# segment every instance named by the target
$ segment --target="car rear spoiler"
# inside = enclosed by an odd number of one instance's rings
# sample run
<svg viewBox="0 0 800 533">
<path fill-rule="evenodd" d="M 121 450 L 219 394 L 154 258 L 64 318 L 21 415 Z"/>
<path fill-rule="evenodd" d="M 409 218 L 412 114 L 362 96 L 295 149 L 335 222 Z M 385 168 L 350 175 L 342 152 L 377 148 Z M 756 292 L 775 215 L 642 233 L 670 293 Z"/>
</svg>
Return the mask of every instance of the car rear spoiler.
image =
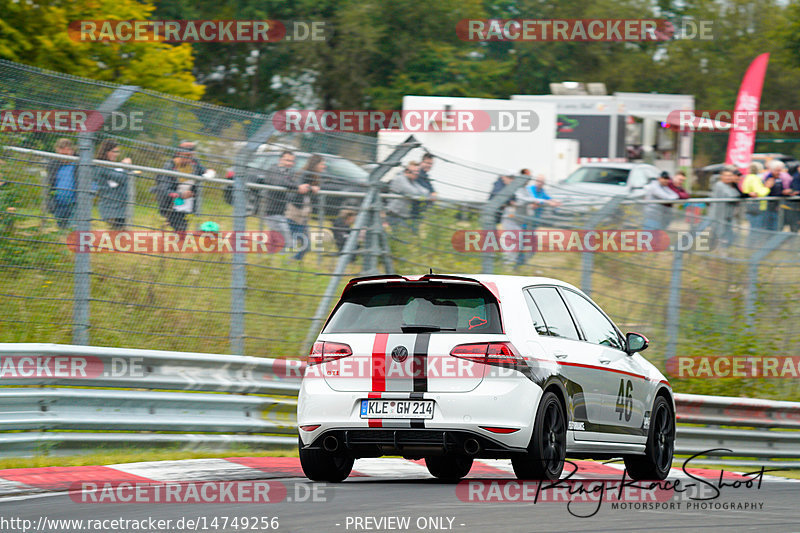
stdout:
<svg viewBox="0 0 800 533">
<path fill-rule="evenodd" d="M 355 285 L 363 283 L 389 282 L 393 281 L 404 282 L 427 281 L 438 281 L 438 280 L 477 284 L 483 286 L 482 283 L 475 279 L 462 276 L 435 274 L 427 274 L 420 276 L 403 276 L 395 274 L 389 274 L 385 275 L 381 275 L 358 277 L 350 280 L 344 289 L 343 294 Z"/>
</svg>

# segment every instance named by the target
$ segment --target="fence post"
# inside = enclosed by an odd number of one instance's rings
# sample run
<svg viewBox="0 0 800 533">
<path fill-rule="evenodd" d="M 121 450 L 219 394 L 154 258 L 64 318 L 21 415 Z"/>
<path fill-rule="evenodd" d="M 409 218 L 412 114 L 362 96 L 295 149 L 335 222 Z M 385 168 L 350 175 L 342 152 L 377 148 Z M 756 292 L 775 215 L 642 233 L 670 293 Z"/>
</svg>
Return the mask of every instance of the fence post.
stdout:
<svg viewBox="0 0 800 533">
<path fill-rule="evenodd" d="M 683 262 L 683 251 L 679 248 L 675 248 L 673 258 L 669 293 L 667 305 L 666 327 L 667 341 L 665 352 L 665 361 L 676 356 L 677 351 L 677 346 L 679 329 L 680 313 L 680 304 Z"/>
<path fill-rule="evenodd" d="M 584 227 L 585 230 L 594 230 L 600 223 L 614 212 L 625 198 L 624 196 L 614 196 L 607 202 L 598 211 L 593 214 Z M 592 279 L 594 252 L 582 252 L 582 259 L 581 282 L 581 290 L 591 297 L 592 285 Z"/>
<path fill-rule="evenodd" d="M 248 165 L 251 157 L 261 144 L 266 143 L 276 130 L 271 117 L 250 137 L 245 145 L 237 154 L 235 159 L 233 189 L 233 214 L 234 236 L 246 230 L 247 210 L 247 196 L 248 192 L 246 182 Z M 232 257 L 231 280 L 231 312 L 229 336 L 230 353 L 236 355 L 244 355 L 246 286 L 246 253 L 235 247 Z"/>
<path fill-rule="evenodd" d="M 76 179 L 76 200 L 75 219 L 77 232 L 87 232 L 91 230 L 93 192 L 92 187 L 94 169 L 93 164 L 95 148 L 95 131 L 86 131 L 79 134 L 79 158 Z M 73 273 L 74 277 L 73 298 L 73 325 L 72 344 L 77 345 L 88 345 L 90 341 L 89 334 L 90 320 L 91 281 L 90 276 L 91 270 L 90 253 L 76 253 Z M 105 121 L 111 112 L 115 111 L 127 101 L 139 88 L 134 86 L 123 86 L 116 89 L 97 109 Z"/>
<path fill-rule="evenodd" d="M 485 203 L 481 209 L 481 228 L 485 231 L 494 231 L 496 228 L 496 215 L 499 209 L 503 206 L 515 195 L 516 191 L 525 185 L 531 178 L 525 175 L 518 175 L 513 178 L 512 182 L 508 184 L 493 197 Z M 494 269 L 494 254 L 483 253 L 482 262 L 481 273 L 486 274 L 492 274 Z"/>
<path fill-rule="evenodd" d="M 368 178 L 369 190 L 363 199 L 358 214 L 344 246 L 339 256 L 335 270 L 332 274 L 324 294 L 319 303 L 305 339 L 304 344 L 309 345 L 317 335 L 323 320 L 328 311 L 341 279 L 357 247 L 359 235 L 362 229 L 370 230 L 370 222 L 374 228 L 375 221 L 370 219 L 370 213 L 380 216 L 379 206 L 382 204 L 379 192 L 381 178 L 392 168 L 399 165 L 406 154 L 421 145 L 411 136 L 399 145 L 387 159 L 372 170 Z M 381 227 L 378 222 L 377 228 Z"/>
<path fill-rule="evenodd" d="M 748 273 L 748 280 L 747 289 L 745 295 L 745 318 L 748 328 L 752 328 L 754 321 L 756 293 L 757 291 L 757 280 L 759 264 L 767 255 L 778 248 L 794 234 L 786 232 L 778 232 L 773 234 L 765 244 L 754 252 L 749 262 Z"/>
</svg>

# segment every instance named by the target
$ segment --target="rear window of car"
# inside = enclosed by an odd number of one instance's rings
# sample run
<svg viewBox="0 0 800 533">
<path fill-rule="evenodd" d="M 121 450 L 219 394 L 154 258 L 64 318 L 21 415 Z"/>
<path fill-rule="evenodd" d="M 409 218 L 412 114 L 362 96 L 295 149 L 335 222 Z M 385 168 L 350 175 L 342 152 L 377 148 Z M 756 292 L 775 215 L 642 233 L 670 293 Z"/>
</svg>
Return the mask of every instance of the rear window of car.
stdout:
<svg viewBox="0 0 800 533">
<path fill-rule="evenodd" d="M 457 284 L 425 285 L 394 284 L 367 285 L 353 288 L 337 306 L 322 333 L 413 333 L 425 331 L 448 333 L 502 333 L 499 310 L 496 299 L 489 291 L 481 287 Z"/>
</svg>

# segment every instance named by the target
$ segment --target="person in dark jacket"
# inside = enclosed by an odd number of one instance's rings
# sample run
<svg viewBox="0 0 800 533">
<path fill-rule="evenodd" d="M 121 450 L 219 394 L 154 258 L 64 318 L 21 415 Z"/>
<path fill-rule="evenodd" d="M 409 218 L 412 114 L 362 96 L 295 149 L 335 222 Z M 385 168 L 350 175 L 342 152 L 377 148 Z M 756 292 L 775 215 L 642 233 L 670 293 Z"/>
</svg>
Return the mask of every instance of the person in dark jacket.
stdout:
<svg viewBox="0 0 800 533">
<path fill-rule="evenodd" d="M 434 159 L 433 155 L 429 153 L 425 153 L 421 160 L 417 174 L 416 183 L 428 191 L 428 197 L 431 201 L 436 199 L 436 193 L 431 179 L 429 173 L 433 165 Z M 428 206 L 429 202 L 427 201 L 414 200 L 411 205 L 410 224 L 415 234 L 418 228 L 418 223 L 422 215 Z"/>
<path fill-rule="evenodd" d="M 789 195 L 791 191 L 789 187 L 792 178 L 785 171 L 785 166 L 783 162 L 779 160 L 774 160 L 769 163 L 770 170 L 763 178 L 765 185 L 770 188 L 769 197 L 781 197 Z M 779 212 L 782 202 L 779 200 L 769 200 L 766 207 L 764 229 L 771 231 L 779 231 L 783 229 L 778 227 Z"/>
<path fill-rule="evenodd" d="M 319 192 L 323 174 L 327 168 L 324 158 L 318 154 L 313 154 L 309 158 L 305 166 L 299 173 L 293 174 L 289 186 L 286 204 L 286 216 L 292 240 L 292 245 L 300 246 L 293 259 L 301 260 L 309 248 L 310 243 L 308 231 L 308 221 L 312 211 L 313 197 Z"/>
<path fill-rule="evenodd" d="M 339 251 L 342 251 L 350 234 L 351 230 L 356 218 L 357 214 L 356 206 L 350 205 L 346 205 L 339 210 L 337 218 L 334 220 L 332 228 L 333 237 Z"/>
<path fill-rule="evenodd" d="M 285 245 L 289 246 L 291 235 L 286 214 L 286 209 L 288 190 L 260 190 L 258 211 L 271 231 L 279 233 L 283 238 Z M 269 168 L 264 176 L 258 179 L 259 183 L 289 188 L 294 181 L 295 165 L 295 154 L 287 149 L 281 154 L 277 164 Z"/>
<path fill-rule="evenodd" d="M 163 174 L 156 177 L 156 185 L 152 190 L 155 194 L 160 212 L 174 230 L 181 233 L 186 231 L 188 225 L 186 215 L 195 211 L 195 207 L 199 196 L 199 188 L 195 180 Z M 182 141 L 173 158 L 165 164 L 164 169 L 179 172 L 201 176 L 205 173 L 207 169 L 195 158 L 196 143 L 189 141 Z"/>
<path fill-rule="evenodd" d="M 128 200 L 128 184 L 129 174 L 123 170 L 102 166 L 94 166 L 94 187 L 96 191 L 98 209 L 102 218 L 110 225 L 113 231 L 125 230 L 126 216 L 126 211 Z M 97 160 L 116 161 L 119 156 L 120 150 L 118 143 L 110 139 L 106 139 L 101 143 L 97 153 Z M 130 158 L 125 158 L 121 162 L 127 164 L 132 162 Z"/>
<path fill-rule="evenodd" d="M 513 175 L 500 175 L 494 183 L 488 199 L 491 200 L 508 185 L 513 182 Z M 499 208 L 495 216 L 495 223 L 499 224 L 503 215 L 503 211 L 509 204 L 513 202 L 514 198 L 513 195 L 507 203 Z"/>
</svg>

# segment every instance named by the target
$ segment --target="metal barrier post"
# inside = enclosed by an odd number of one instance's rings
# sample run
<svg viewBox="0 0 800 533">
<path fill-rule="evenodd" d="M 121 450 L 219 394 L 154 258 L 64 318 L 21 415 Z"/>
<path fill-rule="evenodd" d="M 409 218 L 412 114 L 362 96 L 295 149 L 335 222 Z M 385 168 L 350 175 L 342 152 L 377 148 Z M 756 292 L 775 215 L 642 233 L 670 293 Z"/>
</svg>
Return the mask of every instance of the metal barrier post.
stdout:
<svg viewBox="0 0 800 533">
<path fill-rule="evenodd" d="M 392 168 L 399 165 L 406 154 L 420 145 L 411 135 L 394 150 L 392 154 L 382 163 L 372 170 L 368 178 L 370 188 L 361 205 L 358 214 L 344 246 L 339 256 L 335 270 L 332 275 L 322 298 L 319 303 L 305 339 L 304 344 L 309 345 L 317 334 L 324 318 L 328 311 L 341 279 L 357 247 L 359 234 L 363 228 L 369 228 L 369 214 L 381 201 L 379 191 L 381 178 Z"/>
<path fill-rule="evenodd" d="M 754 252 L 749 262 L 748 273 L 748 280 L 747 289 L 745 295 L 745 318 L 747 326 L 751 328 L 754 322 L 755 306 L 757 287 L 757 280 L 759 264 L 767 255 L 778 248 L 794 234 L 783 232 L 779 232 L 774 234 L 763 246 Z"/>
<path fill-rule="evenodd" d="M 595 213 L 591 217 L 584 228 L 587 230 L 594 230 L 600 223 L 614 212 L 625 198 L 622 196 L 614 196 Z M 582 252 L 581 290 L 591 297 L 594 252 Z"/>
<path fill-rule="evenodd" d="M 676 247 L 674 252 L 672 266 L 670 285 L 670 291 L 668 297 L 666 323 L 667 343 L 665 351 L 665 361 L 675 356 L 677 352 L 678 335 L 679 331 L 681 289 L 683 265 L 683 251 Z"/>
<path fill-rule="evenodd" d="M 481 210 L 481 228 L 485 231 L 494 231 L 496 228 L 496 215 L 499 209 L 503 206 L 515 195 L 516 191 L 522 187 L 530 180 L 530 176 L 522 175 L 516 175 L 512 182 L 507 185 L 495 196 L 484 204 Z M 490 254 L 484 253 L 482 259 L 481 273 L 486 274 L 492 274 L 494 269 L 494 255 Z"/>
<path fill-rule="evenodd" d="M 236 156 L 233 189 L 233 213 L 234 233 L 238 234 L 246 230 L 247 208 L 247 188 L 246 181 L 247 167 L 252 155 L 262 143 L 266 142 L 276 130 L 270 117 L 246 143 Z M 231 354 L 243 355 L 244 351 L 246 287 L 246 254 L 237 247 L 234 251 L 232 258 L 231 291 L 231 316 L 229 336 Z"/>
<path fill-rule="evenodd" d="M 76 178 L 76 203 L 75 218 L 77 232 L 89 232 L 91 228 L 93 192 L 92 187 L 94 168 L 92 163 L 95 149 L 94 142 L 95 134 L 92 130 L 79 134 L 79 158 Z M 90 275 L 91 271 L 90 253 L 76 253 L 74 264 L 74 287 L 73 328 L 72 343 L 78 345 L 89 345 L 91 285 Z M 105 122 L 111 112 L 119 109 L 139 88 L 134 86 L 124 86 L 117 89 L 98 107 L 97 111 L 101 113 Z"/>
</svg>

